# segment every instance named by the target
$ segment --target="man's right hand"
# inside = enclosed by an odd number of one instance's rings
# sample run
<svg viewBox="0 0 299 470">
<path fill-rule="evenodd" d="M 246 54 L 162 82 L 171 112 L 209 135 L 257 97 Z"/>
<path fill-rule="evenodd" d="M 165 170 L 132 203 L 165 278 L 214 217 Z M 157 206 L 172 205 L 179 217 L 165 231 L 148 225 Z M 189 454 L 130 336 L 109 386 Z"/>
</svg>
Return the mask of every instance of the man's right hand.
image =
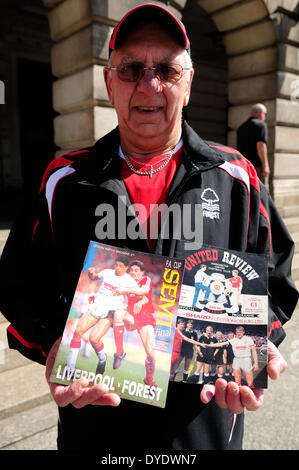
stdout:
<svg viewBox="0 0 299 470">
<path fill-rule="evenodd" d="M 262 171 L 261 175 L 265 178 L 267 178 L 270 174 L 270 168 L 268 158 L 267 144 L 263 141 L 259 141 L 256 143 L 256 147 L 258 155 L 261 161 Z"/>
<path fill-rule="evenodd" d="M 265 179 L 266 178 L 270 175 L 270 169 L 269 165 L 265 165 L 262 169 L 262 175 Z"/>
<path fill-rule="evenodd" d="M 76 408 L 81 408 L 89 404 L 95 405 L 118 406 L 120 402 L 120 397 L 114 393 L 109 393 L 109 390 L 107 386 L 102 384 L 98 384 L 91 387 L 88 386 L 88 381 L 84 378 L 80 378 L 71 385 L 63 385 L 50 382 L 50 378 L 58 349 L 61 341 L 60 337 L 54 344 L 49 353 L 46 363 L 46 370 L 45 375 L 53 398 L 58 406 L 63 407 L 71 404 Z"/>
</svg>

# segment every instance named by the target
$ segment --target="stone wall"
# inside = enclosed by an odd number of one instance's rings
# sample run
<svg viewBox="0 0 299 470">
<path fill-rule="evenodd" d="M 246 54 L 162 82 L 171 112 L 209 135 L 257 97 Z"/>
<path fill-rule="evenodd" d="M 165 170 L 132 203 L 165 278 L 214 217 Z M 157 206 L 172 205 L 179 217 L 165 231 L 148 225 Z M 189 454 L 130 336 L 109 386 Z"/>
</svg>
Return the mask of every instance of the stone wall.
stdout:
<svg viewBox="0 0 299 470">
<path fill-rule="evenodd" d="M 185 22 L 192 41 L 192 55 L 195 59 L 196 74 L 192 88 L 192 97 L 187 113 L 188 120 L 205 138 L 216 140 L 235 147 L 237 127 L 247 118 L 253 102 L 262 101 L 268 107 L 269 149 L 271 172 L 270 187 L 277 204 L 285 216 L 297 211 L 299 200 L 299 55 L 298 2 L 294 0 L 170 0 L 170 9 Z M 52 71 L 57 78 L 53 91 L 54 108 L 60 114 L 55 120 L 55 142 L 62 150 L 90 145 L 117 124 L 116 116 L 108 101 L 102 77 L 102 67 L 107 63 L 108 41 L 113 28 L 127 10 L 144 2 L 132 0 L 44 0 L 44 4 L 49 8 L 49 20 L 51 37 L 54 42 L 52 49 Z"/>
<path fill-rule="evenodd" d="M 61 2 L 54 0 L 44 0 L 45 5 L 52 8 L 49 12 L 49 20 L 51 36 L 54 42 L 52 49 L 52 67 L 53 73 L 57 78 L 53 88 L 53 97 L 54 109 L 61 114 L 55 119 L 55 142 L 62 150 L 77 148 L 90 145 L 118 124 L 115 112 L 109 103 L 104 83 L 102 69 L 107 64 L 109 39 L 114 27 L 125 13 L 125 12 L 144 1 L 126 0 L 120 2 L 116 0 L 65 0 Z M 171 7 L 172 11 L 178 12 Z"/>
</svg>

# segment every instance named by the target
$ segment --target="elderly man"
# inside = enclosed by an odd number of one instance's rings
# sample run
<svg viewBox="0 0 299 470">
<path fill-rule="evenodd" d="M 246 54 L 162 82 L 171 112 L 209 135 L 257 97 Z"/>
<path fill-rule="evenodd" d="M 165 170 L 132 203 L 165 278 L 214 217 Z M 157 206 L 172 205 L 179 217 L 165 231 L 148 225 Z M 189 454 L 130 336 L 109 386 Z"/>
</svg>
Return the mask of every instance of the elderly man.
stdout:
<svg viewBox="0 0 299 470">
<path fill-rule="evenodd" d="M 190 246 L 196 237 L 178 237 L 179 217 L 172 217 L 168 232 L 155 237 L 145 228 L 150 227 L 151 208 L 161 204 L 179 207 L 182 220 L 186 223 L 188 213 L 193 222 L 198 213 L 192 212 L 202 201 L 201 196 L 206 189 L 211 188 L 220 200 L 216 217 L 203 216 L 203 243 L 243 251 L 270 254 L 269 273 L 270 304 L 269 313 L 269 336 L 277 346 L 284 337 L 282 325 L 291 315 L 299 296 L 290 278 L 293 244 L 266 190 L 260 183 L 251 165 L 235 150 L 215 144 L 206 144 L 182 119 L 182 108 L 188 104 L 193 73 L 190 57 L 189 41 L 184 26 L 165 8 L 155 5 L 141 5 L 128 13 L 114 30 L 110 43 L 109 65 L 104 72 L 109 99 L 117 112 L 119 127 L 98 141 L 94 147 L 70 153 L 54 161 L 47 169 L 36 200 L 26 207 L 12 230 L 3 255 L 1 270 L 1 310 L 12 323 L 8 330 L 10 346 L 32 359 L 46 365 L 46 374 L 48 381 L 89 241 L 97 236 L 100 241 L 131 249 L 182 258 L 191 254 Z M 53 396 L 59 408 L 59 449 L 91 449 L 101 451 L 108 449 L 240 449 L 242 445 L 243 409 L 256 410 L 262 403 L 262 390 L 252 390 L 221 379 L 214 385 L 208 384 L 201 388 L 171 381 L 165 410 L 121 399 L 102 384 L 88 388 L 84 378 L 68 386 L 49 384 Z M 114 219 L 105 219 L 102 226 L 111 224 L 122 229 L 117 239 L 108 238 L 112 232 L 94 229 L 105 215 L 98 207 L 104 204 L 114 209 Z M 269 376 L 275 379 L 285 367 L 285 362 L 271 342 L 268 369 Z M 125 209 L 131 204 L 139 210 L 127 216 L 127 234 L 123 233 L 122 204 Z M 177 415 L 177 402 L 188 402 L 187 412 Z M 271 233 L 271 224 L 276 232 Z"/>
</svg>

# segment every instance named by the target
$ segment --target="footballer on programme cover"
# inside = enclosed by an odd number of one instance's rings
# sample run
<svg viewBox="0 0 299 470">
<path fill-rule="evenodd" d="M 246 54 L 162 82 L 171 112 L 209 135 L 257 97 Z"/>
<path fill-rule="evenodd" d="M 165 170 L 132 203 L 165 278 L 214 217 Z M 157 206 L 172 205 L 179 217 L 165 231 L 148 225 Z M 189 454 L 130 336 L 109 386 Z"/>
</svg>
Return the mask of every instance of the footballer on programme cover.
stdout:
<svg viewBox="0 0 299 470">
<path fill-rule="evenodd" d="M 161 407 L 165 406 L 169 377 L 173 338 L 176 322 L 176 318 L 185 261 L 115 247 L 91 241 L 89 246 L 65 327 L 61 344 L 55 362 L 51 377 L 52 382 L 69 384 L 81 377 L 86 377 L 91 384 L 105 383 L 111 391 L 118 393 L 121 397 Z"/>
<path fill-rule="evenodd" d="M 189 255 L 185 261 L 185 268 L 178 313 L 176 332 L 171 364 L 170 380 L 199 384 L 213 383 L 220 378 L 250 387 L 267 388 L 267 330 L 268 316 L 267 271 L 268 260 L 267 256 L 203 246 L 200 250 Z M 202 343 L 194 346 L 187 338 Z"/>
</svg>

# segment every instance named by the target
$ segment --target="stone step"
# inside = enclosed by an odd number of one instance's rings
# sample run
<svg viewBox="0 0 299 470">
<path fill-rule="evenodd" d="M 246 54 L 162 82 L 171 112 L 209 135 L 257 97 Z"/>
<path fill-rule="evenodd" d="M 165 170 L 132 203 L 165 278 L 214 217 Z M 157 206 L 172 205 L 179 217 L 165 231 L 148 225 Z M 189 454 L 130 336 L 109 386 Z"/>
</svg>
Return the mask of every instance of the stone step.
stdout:
<svg viewBox="0 0 299 470">
<path fill-rule="evenodd" d="M 12 370 L 29 364 L 31 363 L 31 361 L 25 357 L 21 355 L 18 351 L 7 348 L 1 349 L 1 341 L 0 344 L 0 374 L 8 370 Z"/>
<path fill-rule="evenodd" d="M 292 267 L 292 275 L 293 279 L 295 282 L 299 280 L 299 253 L 295 253 L 293 260 Z"/>
<path fill-rule="evenodd" d="M 8 229 L 1 229 L 0 232 L 0 255 L 2 252 L 5 244 L 10 230 Z"/>
<path fill-rule="evenodd" d="M 6 319 L 0 311 L 0 324 L 7 321 Z"/>
<path fill-rule="evenodd" d="M 284 220 L 285 223 L 290 233 L 299 232 L 299 216 L 292 216 L 290 217 L 286 217 Z M 297 215 L 299 211 L 297 206 L 297 208 Z"/>
<path fill-rule="evenodd" d="M 294 217 L 298 216 L 298 205 L 288 205 L 284 206 L 279 206 L 278 209 L 280 214 L 284 219 L 285 220 L 290 217 Z"/>
<path fill-rule="evenodd" d="M 33 407 L 47 403 L 52 400 L 48 385 L 44 376 L 45 370 L 44 366 L 37 363 L 30 362 L 29 364 L 9 370 L 3 371 L 0 375 L 0 420 L 4 419 L 22 411 L 30 409 Z"/>
<path fill-rule="evenodd" d="M 57 451 L 57 427 L 56 425 L 50 428 L 46 428 L 45 430 L 32 435 L 20 441 L 16 442 L 11 445 L 7 446 L 0 450 L 15 451 L 32 451 L 30 450 L 39 451 Z"/>
<path fill-rule="evenodd" d="M 297 232 L 291 232 L 292 239 L 294 240 L 295 244 L 295 253 L 299 253 L 299 231 L 295 231 Z"/>
<path fill-rule="evenodd" d="M 10 416 L 1 420 L 0 433 L 0 450 L 57 450 L 56 442 L 58 413 L 56 404 L 52 400 L 51 402 L 37 406 Z"/>
</svg>

